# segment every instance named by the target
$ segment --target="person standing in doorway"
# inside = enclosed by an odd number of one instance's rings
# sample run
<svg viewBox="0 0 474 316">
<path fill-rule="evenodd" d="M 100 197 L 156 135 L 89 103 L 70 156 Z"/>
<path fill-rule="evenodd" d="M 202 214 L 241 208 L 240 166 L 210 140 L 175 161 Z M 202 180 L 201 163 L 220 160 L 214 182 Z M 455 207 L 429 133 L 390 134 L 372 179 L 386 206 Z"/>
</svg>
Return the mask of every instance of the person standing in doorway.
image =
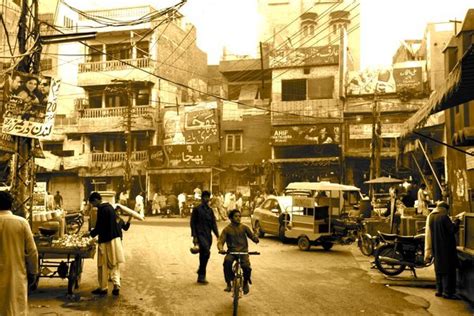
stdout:
<svg viewBox="0 0 474 316">
<path fill-rule="evenodd" d="M 210 257 L 210 250 L 212 243 L 212 231 L 218 239 L 219 233 L 215 217 L 213 211 L 209 205 L 210 197 L 210 191 L 203 191 L 201 195 L 201 204 L 193 209 L 190 222 L 192 238 L 194 244 L 199 246 L 199 260 L 198 277 L 197 282 L 201 284 L 207 284 L 206 273 L 207 264 Z"/>
<path fill-rule="evenodd" d="M 437 205 L 433 212 L 428 215 L 426 223 L 425 242 L 425 261 L 429 262 L 433 256 L 436 278 L 436 291 L 435 295 L 448 299 L 458 299 L 455 295 L 456 285 L 456 270 L 458 263 L 455 235 L 459 227 L 460 221 L 458 217 L 453 224 L 448 215 L 449 204 L 441 200 Z"/>
<path fill-rule="evenodd" d="M 60 193 L 60 191 L 56 191 L 56 194 L 54 196 L 54 205 L 55 209 L 62 209 L 63 203 L 63 198 Z"/>
<path fill-rule="evenodd" d="M 28 291 L 27 285 L 35 283 L 38 272 L 38 254 L 31 230 L 27 221 L 23 218 L 12 214 L 11 209 L 13 199 L 9 192 L 4 191 L 0 191 L 0 293 L 0 315 L 12 316 L 17 315 L 27 315 L 28 309 L 27 295 Z"/>
<path fill-rule="evenodd" d="M 97 192 L 93 192 L 89 197 L 90 204 L 98 209 L 97 214 L 97 221 L 94 229 L 91 230 L 90 235 L 93 237 L 98 236 L 98 277 L 99 287 L 91 293 L 98 295 L 106 295 L 108 290 L 108 280 L 110 274 L 113 284 L 113 289 L 112 294 L 116 296 L 119 295 L 121 285 L 120 280 L 120 264 L 125 262 L 124 253 L 121 238 L 121 228 L 117 223 L 117 216 L 115 210 L 112 205 L 107 202 L 102 202 L 102 196 Z"/>
</svg>

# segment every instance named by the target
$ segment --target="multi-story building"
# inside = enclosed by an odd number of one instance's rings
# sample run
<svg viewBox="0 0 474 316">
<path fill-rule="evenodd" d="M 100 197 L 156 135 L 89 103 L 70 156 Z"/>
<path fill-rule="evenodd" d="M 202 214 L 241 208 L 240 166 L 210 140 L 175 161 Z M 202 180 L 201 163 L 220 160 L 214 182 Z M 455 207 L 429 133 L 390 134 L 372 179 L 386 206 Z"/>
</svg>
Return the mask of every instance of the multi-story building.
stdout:
<svg viewBox="0 0 474 316">
<path fill-rule="evenodd" d="M 51 190 L 55 190 L 56 186 L 68 184 L 61 191 L 70 191 L 74 196 L 71 202 L 77 207 L 83 197 L 93 190 L 121 191 L 131 181 L 131 197 L 149 188 L 148 183 L 164 183 L 170 172 L 180 172 L 169 166 L 164 167 L 171 170 L 166 173 L 148 172 L 148 151 L 150 146 L 162 145 L 163 133 L 167 131 L 161 126 L 166 112 L 178 111 L 182 102 L 199 102 L 200 95 L 195 91 L 206 91 L 207 56 L 196 45 L 196 32 L 194 26 L 185 22 L 184 17 L 177 11 L 158 17 L 159 12 L 150 6 L 91 11 L 87 11 L 73 19 L 64 15 L 65 26 L 82 32 L 97 31 L 95 39 L 78 43 L 60 44 L 57 48 L 59 57 L 64 54 L 71 47 L 79 47 L 82 58 L 75 57 L 77 70 L 69 69 L 70 74 L 75 78 L 63 79 L 62 86 L 81 87 L 82 93 L 65 94 L 62 89 L 59 94 L 69 96 L 68 100 L 63 102 L 59 99 L 59 119 L 55 127 L 60 136 L 56 139 L 45 143 L 44 148 L 63 152 L 71 157 L 60 157 L 60 165 L 53 178 L 51 171 L 44 174 Z M 69 180 L 58 182 L 57 173 L 70 172 Z M 98 22 L 104 17 L 115 22 L 113 26 L 105 26 Z M 139 20 L 145 17 L 155 17 L 139 24 L 126 22 Z M 62 19 L 56 14 L 56 25 Z"/>
<path fill-rule="evenodd" d="M 221 191 L 238 191 L 245 195 L 252 195 L 258 190 L 266 188 L 272 184 L 267 182 L 264 168 L 270 157 L 270 142 L 270 96 L 272 88 L 271 73 L 268 67 L 268 56 L 266 46 L 261 55 L 266 56 L 262 62 L 260 58 L 244 58 L 227 55 L 223 57 L 219 65 L 219 69 L 226 88 L 228 101 L 222 103 L 220 137 L 221 148 L 220 165 L 224 171 L 219 176 Z"/>
<path fill-rule="evenodd" d="M 266 26 L 261 37 L 273 44 L 269 53 L 269 65 L 272 70 L 272 93 L 271 114 L 272 134 L 271 138 L 272 148 L 273 186 L 280 191 L 291 181 L 306 181 L 329 180 L 339 182 L 342 178 L 342 129 L 343 125 L 342 102 L 345 72 L 359 68 L 359 16 L 360 10 L 358 1 L 327 1 L 323 2 L 305 1 L 272 1 L 259 1 L 260 14 L 265 17 Z"/>
</svg>

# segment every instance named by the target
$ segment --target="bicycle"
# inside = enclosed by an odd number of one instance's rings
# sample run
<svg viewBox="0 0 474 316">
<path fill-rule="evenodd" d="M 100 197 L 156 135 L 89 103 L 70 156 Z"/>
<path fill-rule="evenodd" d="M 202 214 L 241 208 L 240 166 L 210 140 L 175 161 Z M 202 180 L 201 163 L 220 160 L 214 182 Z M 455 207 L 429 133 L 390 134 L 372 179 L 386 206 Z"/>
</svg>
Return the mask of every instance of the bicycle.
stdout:
<svg viewBox="0 0 474 316">
<path fill-rule="evenodd" d="M 242 298 L 243 290 L 243 272 L 241 266 L 241 255 L 260 255 L 259 252 L 254 251 L 252 252 L 230 252 L 220 253 L 223 255 L 229 254 L 237 257 L 237 260 L 234 261 L 232 269 L 234 273 L 234 279 L 232 283 L 232 289 L 231 291 L 233 299 L 233 315 L 236 316 L 238 312 L 238 301 L 241 296 Z"/>
</svg>

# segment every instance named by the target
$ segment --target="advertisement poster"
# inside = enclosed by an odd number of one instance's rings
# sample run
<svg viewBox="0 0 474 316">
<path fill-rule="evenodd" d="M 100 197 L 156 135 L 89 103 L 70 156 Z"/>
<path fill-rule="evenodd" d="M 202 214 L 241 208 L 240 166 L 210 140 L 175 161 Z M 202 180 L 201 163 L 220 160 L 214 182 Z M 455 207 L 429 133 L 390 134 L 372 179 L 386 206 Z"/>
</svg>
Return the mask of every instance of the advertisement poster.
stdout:
<svg viewBox="0 0 474 316">
<path fill-rule="evenodd" d="M 33 138 L 47 138 L 51 135 L 54 124 L 55 113 L 57 105 L 57 97 L 60 85 L 60 81 L 47 77 L 39 77 L 31 74 L 27 74 L 16 72 L 11 74 L 7 74 L 5 79 L 6 101 L 2 110 L 3 116 L 3 127 L 2 132 L 7 134 Z"/>
<path fill-rule="evenodd" d="M 211 143 L 218 143 L 217 105 L 215 101 L 209 103 L 201 103 L 197 105 L 189 106 L 184 107 L 184 111 L 177 112 L 175 109 L 166 111 L 163 117 L 164 139 L 163 141 L 164 145 L 206 144 Z"/>
<path fill-rule="evenodd" d="M 300 126 L 284 126 L 282 127 L 278 126 L 272 128 L 272 134 L 271 138 L 272 144 L 276 146 L 281 145 L 311 145 L 340 144 L 340 127 L 335 125 L 322 125 Z"/>
</svg>

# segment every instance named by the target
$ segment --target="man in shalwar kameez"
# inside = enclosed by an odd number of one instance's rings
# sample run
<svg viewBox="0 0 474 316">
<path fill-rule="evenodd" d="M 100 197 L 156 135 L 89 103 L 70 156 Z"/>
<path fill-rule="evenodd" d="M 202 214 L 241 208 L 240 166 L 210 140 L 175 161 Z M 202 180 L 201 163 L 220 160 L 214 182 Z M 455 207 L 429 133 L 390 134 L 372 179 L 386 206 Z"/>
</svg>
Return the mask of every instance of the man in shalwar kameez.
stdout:
<svg viewBox="0 0 474 316">
<path fill-rule="evenodd" d="M 93 294 L 106 295 L 108 290 L 109 273 L 114 287 L 112 293 L 114 295 L 119 295 L 120 287 L 120 264 L 125 262 L 121 238 L 120 237 L 121 233 L 120 228 L 117 224 L 116 213 L 112 205 L 107 202 L 102 202 L 102 196 L 97 192 L 93 192 L 89 197 L 89 202 L 98 209 L 96 227 L 89 233 L 93 237 L 98 236 L 98 278 L 99 286 L 96 290 L 92 291 Z"/>
<path fill-rule="evenodd" d="M 34 275 L 38 274 L 38 254 L 37 250 L 30 227 L 24 218 L 14 215 L 10 211 L 12 203 L 12 197 L 8 192 L 0 191 L 0 315 L 5 316 L 16 315 L 28 315 L 28 309 L 27 295 L 28 291 L 28 278 L 34 279 Z"/>
</svg>

